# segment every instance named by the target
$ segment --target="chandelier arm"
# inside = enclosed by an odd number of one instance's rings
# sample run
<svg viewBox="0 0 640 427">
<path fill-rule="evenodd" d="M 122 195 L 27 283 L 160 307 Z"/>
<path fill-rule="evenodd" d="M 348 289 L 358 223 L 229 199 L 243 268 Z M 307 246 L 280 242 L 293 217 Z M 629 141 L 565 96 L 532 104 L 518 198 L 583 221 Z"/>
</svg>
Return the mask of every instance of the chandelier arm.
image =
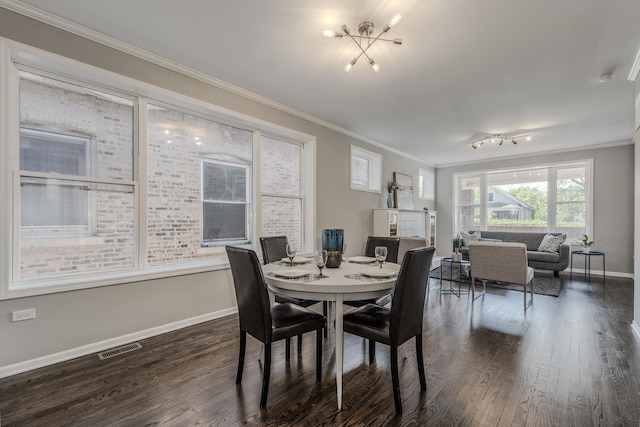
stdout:
<svg viewBox="0 0 640 427">
<path fill-rule="evenodd" d="M 383 33 L 377 37 L 361 36 L 357 36 L 362 39 L 372 40 L 377 41 L 375 40 L 389 42 L 397 44 L 395 40 L 391 39 L 379 38 Z M 339 37 L 344 37 L 345 34 L 343 34 Z M 369 43 L 372 44 L 373 44 L 373 42 Z"/>
<path fill-rule="evenodd" d="M 369 44 L 364 50 L 360 43 L 349 33 L 348 35 L 354 43 L 360 50 L 362 52 L 355 58 L 357 59 L 361 57 L 363 54 L 370 62 L 371 60 L 371 59 L 366 52 L 373 43 Z"/>
</svg>

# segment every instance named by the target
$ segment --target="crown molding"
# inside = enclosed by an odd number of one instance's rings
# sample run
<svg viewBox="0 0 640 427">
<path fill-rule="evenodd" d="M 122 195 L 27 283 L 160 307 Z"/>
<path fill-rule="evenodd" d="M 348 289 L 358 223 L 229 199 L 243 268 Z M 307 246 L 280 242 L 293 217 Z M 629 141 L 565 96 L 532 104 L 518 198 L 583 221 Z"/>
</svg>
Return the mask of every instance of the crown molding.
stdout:
<svg viewBox="0 0 640 427">
<path fill-rule="evenodd" d="M 375 141 L 351 131 L 306 113 L 244 89 L 156 54 L 150 52 L 105 34 L 39 9 L 14 0 L 0 0 L 0 6 L 6 9 L 101 44 L 120 51 L 151 63 L 179 73 L 194 79 L 219 88 L 242 97 L 297 117 L 390 152 L 412 160 L 417 160 L 415 156 L 409 154 Z M 433 166 L 425 161 L 417 159 L 426 165 Z"/>
<path fill-rule="evenodd" d="M 639 49 L 634 62 L 631 68 L 628 78 L 628 80 L 635 82 L 637 78 L 640 71 L 640 47 Z"/>
</svg>

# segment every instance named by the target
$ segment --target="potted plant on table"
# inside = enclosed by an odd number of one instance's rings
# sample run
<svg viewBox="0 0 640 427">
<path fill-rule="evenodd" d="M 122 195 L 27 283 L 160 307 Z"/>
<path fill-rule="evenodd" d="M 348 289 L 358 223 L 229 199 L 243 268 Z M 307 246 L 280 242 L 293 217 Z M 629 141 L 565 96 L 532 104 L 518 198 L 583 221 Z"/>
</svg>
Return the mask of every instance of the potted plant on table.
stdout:
<svg viewBox="0 0 640 427">
<path fill-rule="evenodd" d="M 597 242 L 602 241 L 600 240 L 590 240 L 588 236 L 589 235 L 583 234 L 582 239 L 581 237 L 580 243 L 583 248 L 583 252 L 585 253 L 589 253 L 591 249 Z"/>
<path fill-rule="evenodd" d="M 459 233 L 458 234 L 453 240 L 454 247 L 454 251 L 452 254 L 452 260 L 456 262 L 460 262 L 462 259 L 462 255 L 459 251 L 460 248 L 462 244 L 462 239 Z"/>
</svg>

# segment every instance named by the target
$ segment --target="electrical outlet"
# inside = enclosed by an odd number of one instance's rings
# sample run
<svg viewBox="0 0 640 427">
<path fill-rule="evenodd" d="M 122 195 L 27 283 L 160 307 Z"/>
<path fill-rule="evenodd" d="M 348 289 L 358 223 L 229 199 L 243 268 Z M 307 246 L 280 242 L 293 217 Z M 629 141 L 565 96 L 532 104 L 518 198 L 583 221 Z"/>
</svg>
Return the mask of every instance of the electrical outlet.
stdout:
<svg viewBox="0 0 640 427">
<path fill-rule="evenodd" d="M 36 312 L 35 308 L 30 308 L 32 309 L 28 309 L 17 311 L 12 312 L 12 321 L 14 322 L 33 319 L 36 317 Z"/>
</svg>

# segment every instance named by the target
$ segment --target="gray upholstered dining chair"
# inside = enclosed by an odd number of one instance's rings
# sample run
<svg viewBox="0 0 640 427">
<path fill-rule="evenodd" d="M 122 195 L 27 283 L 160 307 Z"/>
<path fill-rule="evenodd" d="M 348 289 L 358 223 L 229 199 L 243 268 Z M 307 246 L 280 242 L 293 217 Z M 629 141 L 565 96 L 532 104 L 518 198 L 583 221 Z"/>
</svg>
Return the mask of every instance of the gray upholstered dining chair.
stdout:
<svg viewBox="0 0 640 427">
<path fill-rule="evenodd" d="M 471 264 L 472 290 L 472 300 L 475 300 L 475 279 L 481 280 L 483 284 L 483 291 L 479 296 L 483 295 L 486 291 L 486 282 L 490 281 L 522 285 L 524 289 L 524 310 L 526 311 L 528 305 L 533 303 L 533 286 L 534 268 L 528 267 L 527 256 L 527 249 L 525 243 L 501 242 L 470 242 L 468 246 L 469 250 L 469 260 Z M 531 300 L 527 304 L 527 289 L 529 285 Z"/>
<path fill-rule="evenodd" d="M 263 343 L 265 355 L 260 408 L 266 407 L 271 366 L 271 344 L 282 339 L 289 340 L 294 336 L 316 330 L 316 381 L 321 380 L 322 334 L 321 330 L 326 327 L 326 319 L 323 315 L 291 303 L 284 303 L 271 306 L 261 266 L 255 252 L 251 250 L 237 247 L 227 246 L 226 250 L 231 268 L 239 313 L 240 341 L 239 356 L 236 383 L 241 384 L 243 371 L 247 333 Z"/>
<path fill-rule="evenodd" d="M 402 262 L 398 275 L 397 283 L 392 298 L 390 308 L 380 306 L 376 304 L 367 304 L 344 315 L 344 331 L 364 338 L 369 340 L 369 359 L 372 364 L 375 353 L 375 342 L 379 342 L 390 346 L 392 386 L 396 412 L 402 414 L 402 407 L 399 384 L 398 361 L 398 347 L 410 339 L 415 339 L 419 378 L 422 392 L 426 390 L 426 382 L 423 357 L 422 334 L 424 307 L 428 284 L 429 267 L 435 251 L 434 247 L 428 248 L 424 247 L 407 251 Z"/>
</svg>

